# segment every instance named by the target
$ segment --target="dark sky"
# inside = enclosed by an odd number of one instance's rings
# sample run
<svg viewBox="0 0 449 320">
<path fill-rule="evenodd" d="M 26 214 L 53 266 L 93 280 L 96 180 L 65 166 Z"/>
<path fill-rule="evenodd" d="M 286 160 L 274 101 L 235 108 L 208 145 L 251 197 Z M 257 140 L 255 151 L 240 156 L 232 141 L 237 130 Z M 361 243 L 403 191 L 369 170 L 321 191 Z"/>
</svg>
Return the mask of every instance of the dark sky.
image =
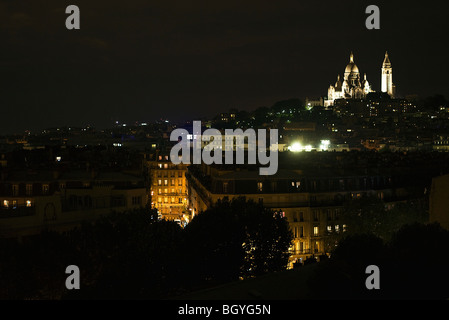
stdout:
<svg viewBox="0 0 449 320">
<path fill-rule="evenodd" d="M 108 126 L 116 119 L 124 122 L 151 121 L 161 118 L 177 120 L 211 116 L 234 108 L 252 110 L 260 106 L 270 106 L 279 100 L 326 95 L 328 86 L 335 82 L 337 74 L 342 74 L 352 51 L 357 65 L 376 91 L 380 89 L 380 68 L 387 49 L 393 66 L 393 79 L 399 93 L 427 96 L 439 93 L 449 98 L 449 67 L 448 56 L 449 6 L 446 1 L 428 1 L 416 3 L 393 1 L 372 3 L 364 0 L 345 1 L 245 0 L 171 1 L 115 0 L 45 0 L 0 0 L 0 133 L 20 133 L 27 129 L 34 131 L 53 126 L 78 126 L 90 124 L 100 128 Z M 375 3 L 380 9 L 380 30 L 365 29 L 365 6 Z M 81 30 L 67 30 L 65 7 L 76 4 L 81 10 Z"/>
</svg>

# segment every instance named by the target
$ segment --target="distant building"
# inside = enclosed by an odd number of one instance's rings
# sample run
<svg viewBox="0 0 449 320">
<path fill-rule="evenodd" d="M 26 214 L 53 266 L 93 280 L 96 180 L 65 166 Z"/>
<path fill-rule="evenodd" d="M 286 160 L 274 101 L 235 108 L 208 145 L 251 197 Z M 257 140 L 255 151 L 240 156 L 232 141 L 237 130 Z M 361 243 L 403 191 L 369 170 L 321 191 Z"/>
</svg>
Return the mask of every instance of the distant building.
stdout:
<svg viewBox="0 0 449 320">
<path fill-rule="evenodd" d="M 110 213 L 114 211 L 119 212 L 144 207 L 147 202 L 147 195 L 143 178 L 119 172 L 109 172 L 97 173 L 78 170 L 61 173 L 57 171 L 39 170 L 24 170 L 3 172 L 0 184 L 0 237 L 17 237 L 37 234 L 44 230 L 64 231 L 72 228 L 84 221 L 92 221 Z"/>
<path fill-rule="evenodd" d="M 350 55 L 350 60 L 344 71 L 344 76 L 342 80 L 338 74 L 335 85 L 330 85 L 328 91 L 328 95 L 327 99 L 324 104 L 326 107 L 334 105 L 334 101 L 338 99 L 360 99 L 364 98 L 369 93 L 373 91 L 367 79 L 366 75 L 365 73 L 362 81 L 359 70 L 357 66 L 354 61 L 354 57 L 352 51 Z"/>
<path fill-rule="evenodd" d="M 392 76 L 392 68 L 391 63 L 388 56 L 388 54 L 386 51 L 385 56 L 381 70 L 381 91 L 386 93 L 390 95 L 393 98 L 395 94 L 395 87 L 393 83 Z"/>
<path fill-rule="evenodd" d="M 433 145 L 433 150 L 442 152 L 449 152 L 449 136 L 447 135 L 438 135 L 434 138 Z"/>
<path fill-rule="evenodd" d="M 325 107 L 333 106 L 337 100 L 344 99 L 342 100 L 351 99 L 365 99 L 369 93 L 374 92 L 371 87 L 365 73 L 362 81 L 359 70 L 356 64 L 355 64 L 353 55 L 351 51 L 349 64 L 346 66 L 343 79 L 342 81 L 338 74 L 336 83 L 328 88 L 328 93 L 327 98 L 324 102 Z M 381 92 L 388 94 L 391 98 L 395 97 L 396 88 L 393 82 L 392 75 L 392 66 L 387 51 L 381 68 Z"/>
<path fill-rule="evenodd" d="M 321 97 L 313 98 L 306 97 L 305 102 L 306 108 L 311 108 L 315 107 L 324 106 L 324 99 Z"/>
</svg>

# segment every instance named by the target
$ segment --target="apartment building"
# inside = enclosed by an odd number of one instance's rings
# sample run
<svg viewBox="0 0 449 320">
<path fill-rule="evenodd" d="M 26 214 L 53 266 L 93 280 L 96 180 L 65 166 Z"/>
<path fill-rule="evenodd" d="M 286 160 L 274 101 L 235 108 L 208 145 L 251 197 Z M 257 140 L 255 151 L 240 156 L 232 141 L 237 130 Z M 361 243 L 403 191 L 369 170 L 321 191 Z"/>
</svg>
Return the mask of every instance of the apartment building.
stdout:
<svg viewBox="0 0 449 320">
<path fill-rule="evenodd" d="M 151 203 L 152 207 L 157 209 L 161 218 L 168 220 L 175 220 L 186 224 L 189 220 L 189 212 L 187 209 L 187 192 L 185 174 L 187 169 L 187 165 L 182 163 L 177 165 L 173 164 L 170 160 L 169 153 L 157 153 L 145 155 L 145 164 L 148 171 L 148 184 L 150 188 Z"/>
<path fill-rule="evenodd" d="M 92 221 L 110 213 L 114 211 L 119 212 L 146 207 L 148 197 L 143 178 L 120 172 L 96 172 L 83 170 L 62 172 L 45 170 L 28 170 L 14 171 L 3 172 L 0 184 L 0 237 L 18 237 L 36 234 L 44 230 L 65 231 L 78 225 L 83 221 Z"/>
<path fill-rule="evenodd" d="M 227 197 L 231 199 L 235 197 L 244 196 L 278 212 L 282 212 L 288 221 L 294 237 L 293 245 L 290 249 L 291 253 L 291 262 L 304 259 L 311 256 L 319 256 L 328 252 L 325 239 L 331 233 L 345 232 L 346 226 L 340 217 L 345 201 L 358 198 L 367 195 L 375 196 L 387 202 L 405 201 L 413 193 L 417 194 L 423 190 L 419 187 L 410 188 L 410 181 L 411 175 L 407 173 L 399 174 L 385 167 L 377 168 L 356 168 L 344 169 L 334 166 L 300 169 L 301 165 L 293 159 L 293 161 L 280 161 L 278 173 L 271 176 L 260 176 L 257 169 L 250 166 L 204 165 L 194 165 L 189 167 L 186 175 L 188 185 L 189 205 L 193 216 L 206 210 L 220 199 Z"/>
</svg>

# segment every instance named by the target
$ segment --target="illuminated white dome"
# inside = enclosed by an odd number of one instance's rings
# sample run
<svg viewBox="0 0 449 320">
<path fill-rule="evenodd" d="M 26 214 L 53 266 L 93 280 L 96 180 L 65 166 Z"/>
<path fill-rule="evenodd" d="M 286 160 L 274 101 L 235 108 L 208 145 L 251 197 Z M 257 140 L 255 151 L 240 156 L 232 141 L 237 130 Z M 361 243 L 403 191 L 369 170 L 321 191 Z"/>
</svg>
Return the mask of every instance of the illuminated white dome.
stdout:
<svg viewBox="0 0 449 320">
<path fill-rule="evenodd" d="M 350 63 L 346 66 L 345 73 L 359 73 L 359 70 L 355 63 Z"/>
<path fill-rule="evenodd" d="M 353 73 L 359 73 L 359 70 L 357 66 L 354 62 L 353 55 L 353 54 L 351 51 L 350 57 L 350 61 L 348 65 L 346 66 L 345 71 L 346 74 Z"/>
</svg>

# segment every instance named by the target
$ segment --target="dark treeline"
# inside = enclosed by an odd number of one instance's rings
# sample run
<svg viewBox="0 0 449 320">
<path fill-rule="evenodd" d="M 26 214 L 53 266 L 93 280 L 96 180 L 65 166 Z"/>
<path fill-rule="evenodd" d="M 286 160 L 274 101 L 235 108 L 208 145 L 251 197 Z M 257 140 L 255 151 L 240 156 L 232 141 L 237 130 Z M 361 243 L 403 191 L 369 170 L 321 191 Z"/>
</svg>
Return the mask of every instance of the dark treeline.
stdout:
<svg viewBox="0 0 449 320">
<path fill-rule="evenodd" d="M 47 232 L 21 241 L 3 239 L 0 244 L 0 299 L 154 299 L 165 298 L 230 281 L 248 278 L 285 269 L 288 261 L 288 251 L 292 237 L 287 221 L 282 217 L 258 204 L 240 198 L 232 201 L 222 200 L 214 207 L 194 218 L 185 229 L 181 229 L 176 223 L 157 219 L 157 213 L 149 210 L 137 210 L 120 214 L 114 213 L 93 223 L 86 223 L 71 231 L 64 233 Z M 64 283 L 69 275 L 64 272 L 69 265 L 77 265 L 80 270 L 80 290 L 67 290 Z"/>
<path fill-rule="evenodd" d="M 66 233 L 45 232 L 37 236 L 25 238 L 21 242 L 7 238 L 0 241 L 0 299 L 160 299 L 177 297 L 190 292 L 230 282 L 285 270 L 288 260 L 288 251 L 293 237 L 284 217 L 256 203 L 240 198 L 232 201 L 225 199 L 207 211 L 198 215 L 183 230 L 176 223 L 157 219 L 157 213 L 148 209 L 112 214 L 92 223 L 87 223 Z M 331 257 L 317 262 L 311 258 L 306 262 L 313 271 L 305 289 L 310 299 L 447 299 L 449 295 L 449 257 L 449 232 L 438 225 L 420 222 L 425 220 L 421 209 L 414 203 L 405 203 L 398 207 L 385 210 L 383 202 L 373 199 L 360 199 L 347 204 L 341 218 L 346 221 L 349 215 L 353 217 L 347 231 L 336 237 L 330 237 Z M 371 264 L 380 268 L 380 290 L 369 290 L 365 287 L 366 269 Z M 80 268 L 80 290 L 67 290 L 64 283 L 69 275 L 64 272 L 70 264 Z M 362 217 L 367 223 L 360 224 Z"/>
</svg>

